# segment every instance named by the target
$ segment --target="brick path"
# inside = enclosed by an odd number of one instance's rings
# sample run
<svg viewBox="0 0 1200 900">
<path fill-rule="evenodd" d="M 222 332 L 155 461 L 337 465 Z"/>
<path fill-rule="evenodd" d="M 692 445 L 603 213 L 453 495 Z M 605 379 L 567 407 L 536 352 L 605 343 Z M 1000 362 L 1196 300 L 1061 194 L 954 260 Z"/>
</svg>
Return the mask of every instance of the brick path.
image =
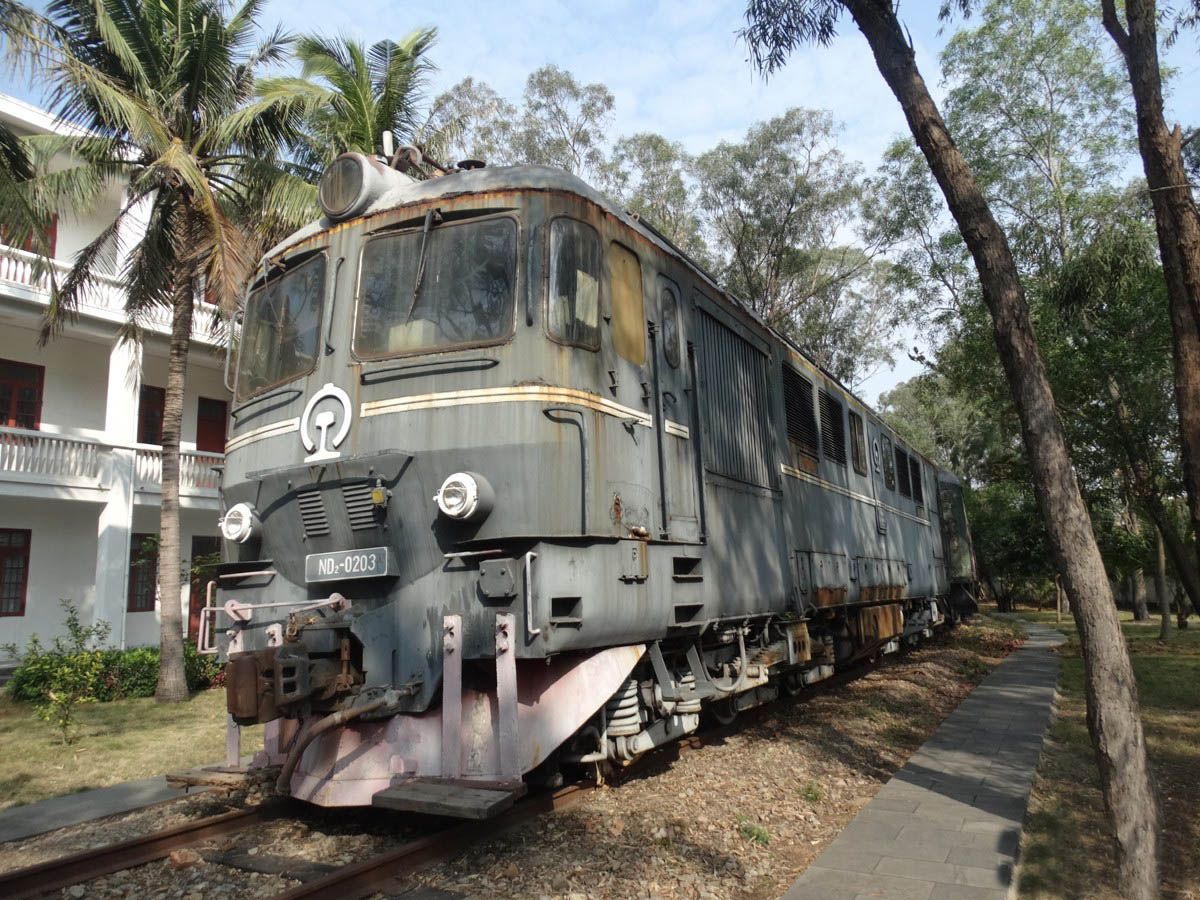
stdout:
<svg viewBox="0 0 1200 900">
<path fill-rule="evenodd" d="M 1030 635 L 1022 647 L 1003 660 L 946 720 L 791 887 L 783 900 L 1007 900 L 1024 814 L 1048 721 L 1059 667 L 1058 657 L 1047 651 L 1066 640 L 1058 631 L 1036 624 L 1022 623 Z"/>
</svg>

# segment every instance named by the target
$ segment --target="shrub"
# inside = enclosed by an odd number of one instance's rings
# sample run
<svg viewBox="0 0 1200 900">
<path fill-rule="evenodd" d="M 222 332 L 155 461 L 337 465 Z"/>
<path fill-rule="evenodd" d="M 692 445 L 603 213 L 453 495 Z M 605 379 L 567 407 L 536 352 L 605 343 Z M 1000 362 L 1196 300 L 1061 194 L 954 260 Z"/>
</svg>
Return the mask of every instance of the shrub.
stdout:
<svg viewBox="0 0 1200 900">
<path fill-rule="evenodd" d="M 160 650 L 152 646 L 123 650 L 94 648 L 108 637 L 109 629 L 106 622 L 83 629 L 73 604 L 63 600 L 66 617 L 67 638 L 56 638 L 52 647 L 47 650 L 36 636 L 30 639 L 23 653 L 13 645 L 6 645 L 6 650 L 21 661 L 8 684 L 9 696 L 16 701 L 31 703 L 39 707 L 57 707 L 42 717 L 64 730 L 64 739 L 72 724 L 73 706 L 80 702 L 105 702 L 120 698 L 153 696 L 158 678 Z M 212 656 L 200 656 L 192 644 L 184 643 L 185 678 L 191 692 L 223 683 L 223 666 Z"/>
</svg>

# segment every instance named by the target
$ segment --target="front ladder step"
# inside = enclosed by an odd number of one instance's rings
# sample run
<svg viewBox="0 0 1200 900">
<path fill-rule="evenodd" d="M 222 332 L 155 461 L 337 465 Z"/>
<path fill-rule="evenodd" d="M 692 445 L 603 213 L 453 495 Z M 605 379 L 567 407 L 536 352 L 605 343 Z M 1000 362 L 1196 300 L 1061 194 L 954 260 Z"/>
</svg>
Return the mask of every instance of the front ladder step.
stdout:
<svg viewBox="0 0 1200 900">
<path fill-rule="evenodd" d="M 511 782 L 487 781 L 467 778 L 451 779 L 414 777 L 405 780 L 372 796 L 373 806 L 402 811 L 480 820 L 489 818 L 511 807 L 527 790 L 523 781 Z"/>
</svg>

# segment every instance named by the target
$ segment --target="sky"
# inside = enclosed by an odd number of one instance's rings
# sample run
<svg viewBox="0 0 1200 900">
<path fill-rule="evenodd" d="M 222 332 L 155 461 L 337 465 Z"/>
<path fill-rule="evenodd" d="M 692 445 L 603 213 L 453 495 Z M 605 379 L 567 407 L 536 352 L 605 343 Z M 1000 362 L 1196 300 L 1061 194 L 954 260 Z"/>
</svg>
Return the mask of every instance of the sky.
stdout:
<svg viewBox="0 0 1200 900">
<path fill-rule="evenodd" d="M 549 62 L 557 65 L 584 81 L 605 83 L 616 97 L 613 137 L 644 131 L 658 132 L 696 154 L 723 140 L 738 141 L 750 126 L 795 106 L 829 109 L 842 124 L 839 149 L 870 172 L 876 167 L 887 144 L 908 130 L 898 105 L 876 69 L 865 40 L 844 14 L 837 37 L 828 47 L 810 46 L 795 52 L 784 69 L 766 81 L 756 74 L 736 33 L 743 24 L 745 0 L 698 0 L 659 2 L 632 0 L 464 2 L 460 0 L 418 3 L 395 0 L 362 0 L 331 4 L 326 0 L 267 0 L 260 20 L 266 27 L 278 22 L 291 31 L 346 35 L 369 43 L 385 37 L 397 39 L 415 28 L 435 26 L 440 34 L 431 56 L 438 69 L 433 78 L 431 97 L 467 77 L 483 81 L 510 100 L 519 100 L 528 73 Z M 938 54 L 960 21 L 943 26 L 936 18 L 940 0 L 900 0 L 899 15 L 912 37 L 919 66 L 936 99 L 941 97 Z M 1168 99 L 1168 120 L 1200 124 L 1200 62 L 1194 41 L 1184 39 L 1167 56 L 1177 70 L 1174 93 Z M 873 405 L 881 392 L 918 373 L 921 367 L 901 355 L 896 368 L 877 373 L 860 387 L 859 394 Z M 37 103 L 38 91 L 0 75 L 0 91 Z"/>
</svg>

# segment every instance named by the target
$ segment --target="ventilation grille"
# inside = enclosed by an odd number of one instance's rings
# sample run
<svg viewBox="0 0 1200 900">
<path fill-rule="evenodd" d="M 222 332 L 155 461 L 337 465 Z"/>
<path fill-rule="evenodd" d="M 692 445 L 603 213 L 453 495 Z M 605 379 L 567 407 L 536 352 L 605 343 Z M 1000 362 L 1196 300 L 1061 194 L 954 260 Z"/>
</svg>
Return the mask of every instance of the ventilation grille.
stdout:
<svg viewBox="0 0 1200 900">
<path fill-rule="evenodd" d="M 769 359 L 759 349 L 713 317 L 702 311 L 699 318 L 703 388 L 708 422 L 712 424 L 704 429 L 704 464 L 709 470 L 747 483 L 770 487 L 772 482 L 769 450 L 771 443 L 769 397 Z"/>
<path fill-rule="evenodd" d="M 845 425 L 841 403 L 828 393 L 820 391 L 820 404 L 822 435 L 822 448 L 824 456 L 833 462 L 843 466 L 846 465 Z"/>
<path fill-rule="evenodd" d="M 793 370 L 790 366 L 783 365 L 783 384 L 788 436 L 802 453 L 815 458 L 818 454 L 818 434 L 814 408 L 811 382 Z"/>
<path fill-rule="evenodd" d="M 376 527 L 375 508 L 371 498 L 372 486 L 370 482 L 353 482 L 342 485 L 342 492 L 347 514 L 352 530 L 356 531 L 370 529 Z"/>
<path fill-rule="evenodd" d="M 330 531 L 328 518 L 320 490 L 310 490 L 297 493 L 297 499 L 306 537 L 316 537 L 328 535 Z"/>
</svg>

